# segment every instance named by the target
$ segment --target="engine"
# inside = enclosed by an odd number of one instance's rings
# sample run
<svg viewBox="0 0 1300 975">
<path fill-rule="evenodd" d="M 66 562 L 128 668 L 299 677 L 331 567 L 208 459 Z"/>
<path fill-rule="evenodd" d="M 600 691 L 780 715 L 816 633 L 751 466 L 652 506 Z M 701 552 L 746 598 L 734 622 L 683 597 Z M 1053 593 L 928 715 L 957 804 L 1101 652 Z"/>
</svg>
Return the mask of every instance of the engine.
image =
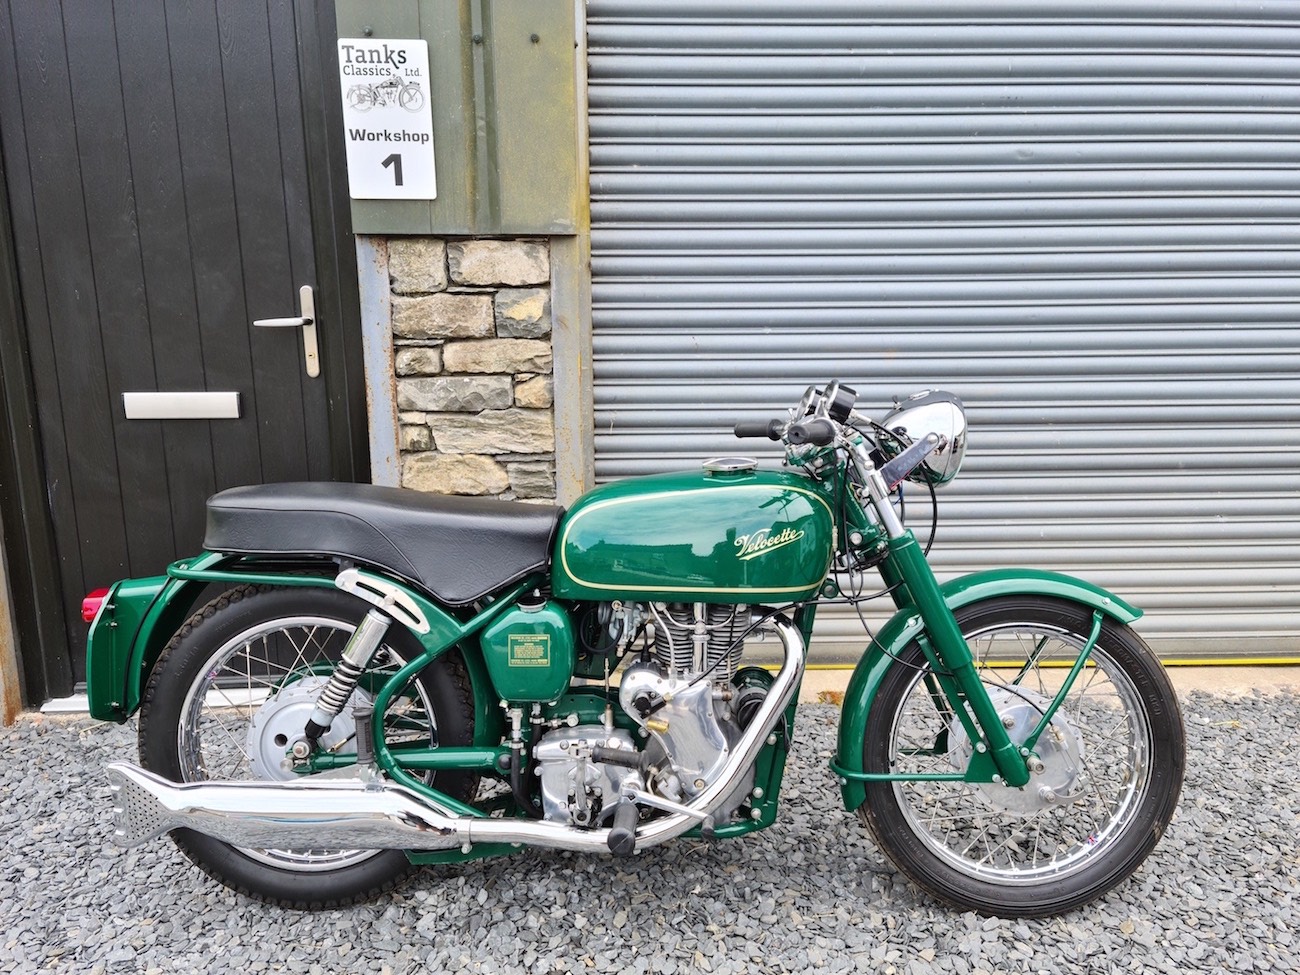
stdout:
<svg viewBox="0 0 1300 975">
<path fill-rule="evenodd" d="M 620 684 L 619 701 L 635 724 L 627 727 L 644 761 L 639 807 L 676 811 L 718 781 L 773 681 L 766 671 L 740 667 L 741 643 L 754 622 L 753 606 L 800 603 L 819 594 L 836 548 L 835 514 L 823 491 L 801 472 L 760 470 L 752 458 L 710 459 L 702 470 L 606 484 L 589 492 L 567 509 L 557 530 L 550 573 L 550 599 L 573 610 L 572 655 L 561 664 L 557 653 L 542 650 L 543 626 L 520 617 L 491 624 L 502 628 L 492 654 L 494 684 L 513 684 L 519 694 L 501 693 L 506 700 L 543 708 L 562 695 L 572 677 Z M 739 788 L 708 812 L 719 825 L 746 801 Z M 576 805 L 562 814 L 571 823 L 589 814 Z M 563 758 L 564 774 L 579 777 L 579 768 Z M 544 686 L 536 679 L 543 673 L 556 679 Z M 604 795 L 596 774 L 589 788 Z M 551 636 L 552 648 L 562 641 L 558 632 Z M 580 722 L 593 723 L 590 710 Z"/>
<path fill-rule="evenodd" d="M 639 789 L 643 787 L 643 777 L 636 768 L 596 759 L 597 750 L 610 749 L 626 752 L 634 764 L 639 754 L 630 734 L 620 729 L 608 730 L 600 725 L 579 725 L 546 733 L 534 750 L 541 787 L 543 815 L 545 819 L 581 826 L 597 826 L 614 808 L 627 788 Z"/>
<path fill-rule="evenodd" d="M 603 604 L 598 608 L 603 649 L 612 654 L 614 646 L 631 644 L 624 635 L 654 627 L 642 657 L 623 670 L 618 692 L 619 705 L 638 725 L 644 747 L 639 751 L 629 731 L 598 725 L 563 727 L 545 733 L 533 749 L 542 794 L 543 814 L 549 820 L 582 826 L 600 825 L 619 801 L 631 791 L 646 793 L 671 803 L 688 803 L 711 785 L 722 772 L 744 730 L 760 706 L 772 679 L 763 670 L 738 667 L 752 614 L 750 606 L 679 604 Z M 753 785 L 752 769 L 712 812 L 715 824 L 727 822 L 749 795 Z M 611 757 L 610 748 L 628 754 Z"/>
<path fill-rule="evenodd" d="M 654 644 L 656 660 L 666 675 L 678 675 L 707 672 L 714 683 L 727 683 L 734 677 L 743 645 L 743 634 L 750 622 L 750 607 L 718 604 L 651 604 L 649 608 L 654 624 Z"/>
</svg>

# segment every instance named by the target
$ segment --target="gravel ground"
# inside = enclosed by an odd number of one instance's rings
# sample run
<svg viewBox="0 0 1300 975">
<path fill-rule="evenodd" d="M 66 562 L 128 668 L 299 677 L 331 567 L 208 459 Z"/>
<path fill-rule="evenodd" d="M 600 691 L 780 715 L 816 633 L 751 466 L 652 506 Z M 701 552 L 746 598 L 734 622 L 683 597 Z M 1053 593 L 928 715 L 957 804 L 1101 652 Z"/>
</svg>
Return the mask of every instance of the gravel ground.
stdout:
<svg viewBox="0 0 1300 975">
<path fill-rule="evenodd" d="M 113 758 L 134 758 L 134 730 L 77 719 L 26 716 L 0 734 L 3 774 L 0 972 L 386 972 L 708 972 L 865 971 L 921 975 L 933 972 L 1300 972 L 1296 940 L 1300 782 L 1300 696 L 1225 698 L 1194 694 L 1185 703 L 1191 757 L 1183 801 L 1169 833 L 1138 873 L 1101 902 L 1057 919 L 1006 922 L 948 910 L 923 897 L 883 859 L 855 818 L 843 812 L 826 768 L 838 714 L 828 705 L 804 708 L 780 821 L 766 832 L 712 845 L 682 840 L 623 861 L 545 851 L 427 871 L 399 892 L 360 908 L 314 914 L 288 912 L 242 899 L 200 875 L 166 840 L 125 852 L 108 843 L 108 789 L 100 768 Z"/>
</svg>

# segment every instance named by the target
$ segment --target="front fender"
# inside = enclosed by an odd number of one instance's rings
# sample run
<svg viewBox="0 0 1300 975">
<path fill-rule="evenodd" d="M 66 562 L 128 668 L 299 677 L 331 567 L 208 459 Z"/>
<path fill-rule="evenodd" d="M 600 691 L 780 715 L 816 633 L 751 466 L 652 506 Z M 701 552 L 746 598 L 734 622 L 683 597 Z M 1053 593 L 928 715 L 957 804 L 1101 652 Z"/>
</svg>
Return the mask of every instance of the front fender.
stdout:
<svg viewBox="0 0 1300 975">
<path fill-rule="evenodd" d="M 881 682 L 899 654 L 925 628 L 919 613 L 911 607 L 900 610 L 882 627 L 855 668 L 845 692 L 838 738 L 836 765 L 849 772 L 863 772 L 863 746 L 869 712 Z M 1141 618 L 1142 612 L 1117 596 L 1086 581 L 1062 574 L 1030 569 L 997 569 L 965 575 L 950 581 L 940 587 L 950 611 L 987 599 L 1010 595 L 1037 595 L 1055 597 L 1083 604 L 1126 624 Z M 865 782 L 849 780 L 840 784 L 846 808 L 853 811 L 865 801 Z"/>
</svg>

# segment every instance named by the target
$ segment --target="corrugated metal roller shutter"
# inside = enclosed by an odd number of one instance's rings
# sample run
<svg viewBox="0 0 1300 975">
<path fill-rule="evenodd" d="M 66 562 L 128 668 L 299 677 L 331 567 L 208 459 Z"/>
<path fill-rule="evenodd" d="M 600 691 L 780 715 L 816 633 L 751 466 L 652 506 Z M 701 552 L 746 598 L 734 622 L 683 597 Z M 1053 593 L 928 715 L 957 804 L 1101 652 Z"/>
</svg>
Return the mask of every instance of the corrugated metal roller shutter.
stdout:
<svg viewBox="0 0 1300 975">
<path fill-rule="evenodd" d="M 1117 590 L 1150 612 L 1141 629 L 1164 653 L 1259 656 L 1300 653 L 1300 324 L 1300 5 L 1291 2 L 817 3 L 592 0 L 589 11 L 596 468 L 601 479 L 694 465 L 698 458 L 739 448 L 727 432 L 733 419 L 766 417 L 794 402 L 806 383 L 836 376 L 856 387 L 869 407 L 926 385 L 952 389 L 966 400 L 973 429 L 966 470 L 941 496 L 941 528 L 933 560 L 942 576 L 1009 563 L 1072 571 Z M 824 633 L 861 646 L 842 615 Z"/>
</svg>

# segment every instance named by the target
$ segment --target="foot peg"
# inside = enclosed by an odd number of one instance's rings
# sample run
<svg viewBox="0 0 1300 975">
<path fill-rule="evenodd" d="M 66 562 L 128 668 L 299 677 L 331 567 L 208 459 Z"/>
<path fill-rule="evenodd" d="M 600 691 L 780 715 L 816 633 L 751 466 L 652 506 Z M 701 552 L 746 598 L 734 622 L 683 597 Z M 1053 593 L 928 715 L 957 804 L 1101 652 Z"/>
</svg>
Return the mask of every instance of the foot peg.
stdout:
<svg viewBox="0 0 1300 975">
<path fill-rule="evenodd" d="M 622 800 L 614 809 L 612 826 L 608 835 L 607 844 L 611 854 L 622 857 L 630 856 L 635 852 L 636 838 L 636 829 L 639 819 L 639 811 L 636 803 L 629 800 Z"/>
</svg>

